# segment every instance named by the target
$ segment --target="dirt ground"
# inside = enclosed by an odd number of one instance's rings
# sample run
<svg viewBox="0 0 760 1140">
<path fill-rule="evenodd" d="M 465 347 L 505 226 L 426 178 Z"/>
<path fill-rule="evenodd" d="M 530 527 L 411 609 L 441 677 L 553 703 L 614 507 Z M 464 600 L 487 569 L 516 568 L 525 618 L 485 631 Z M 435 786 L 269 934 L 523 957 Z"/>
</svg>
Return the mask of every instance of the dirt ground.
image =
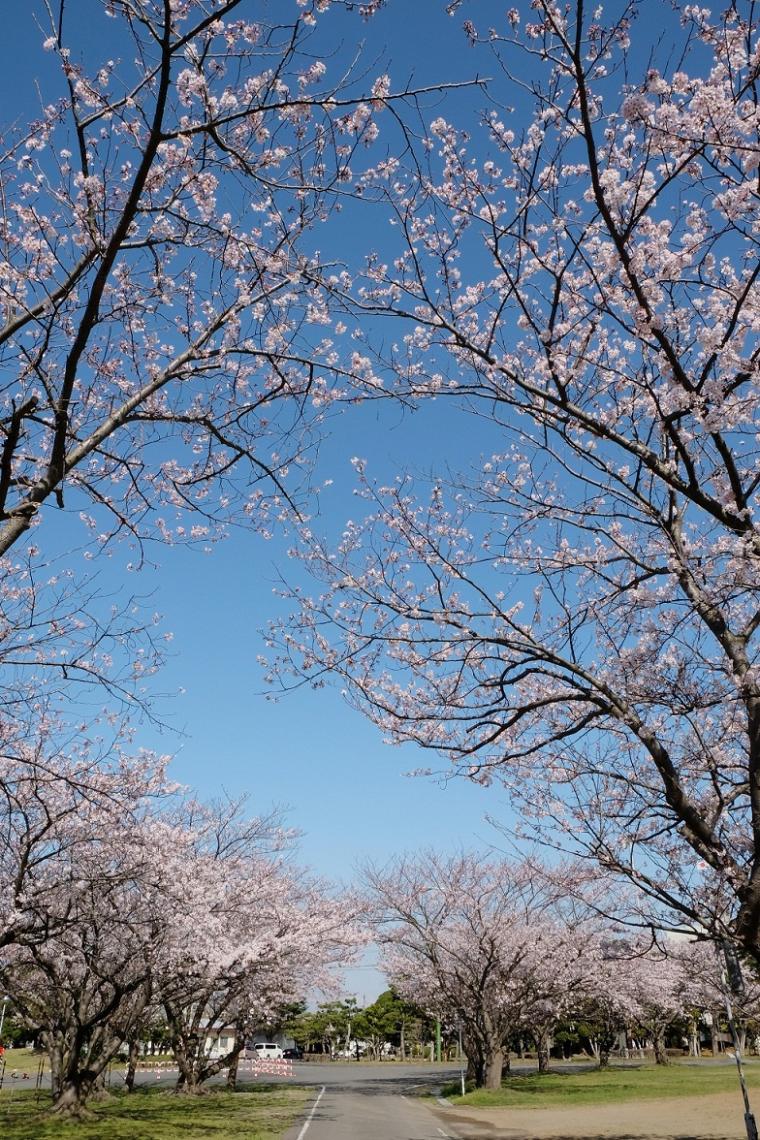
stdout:
<svg viewBox="0 0 760 1140">
<path fill-rule="evenodd" d="M 441 1108 L 439 1112 L 443 1131 L 466 1140 L 618 1140 L 728 1140 L 746 1140 L 742 1103 L 738 1092 L 731 1094 L 725 1093 L 701 1097 L 631 1102 L 615 1105 L 573 1107 L 564 1109 L 511 1109 Z"/>
</svg>

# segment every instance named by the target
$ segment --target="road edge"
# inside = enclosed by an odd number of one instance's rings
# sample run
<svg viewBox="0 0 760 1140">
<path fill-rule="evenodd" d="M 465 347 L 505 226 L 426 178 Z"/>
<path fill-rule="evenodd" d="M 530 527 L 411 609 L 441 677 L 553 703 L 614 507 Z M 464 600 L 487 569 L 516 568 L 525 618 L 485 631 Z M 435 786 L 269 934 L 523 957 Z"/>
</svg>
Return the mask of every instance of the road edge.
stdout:
<svg viewBox="0 0 760 1140">
<path fill-rule="evenodd" d="M 315 1099 L 312 1104 L 305 1119 L 300 1120 L 289 1128 L 287 1132 L 283 1135 L 282 1140 L 304 1140 L 308 1131 L 320 1102 L 326 1090 L 326 1085 L 321 1085 Z"/>
</svg>

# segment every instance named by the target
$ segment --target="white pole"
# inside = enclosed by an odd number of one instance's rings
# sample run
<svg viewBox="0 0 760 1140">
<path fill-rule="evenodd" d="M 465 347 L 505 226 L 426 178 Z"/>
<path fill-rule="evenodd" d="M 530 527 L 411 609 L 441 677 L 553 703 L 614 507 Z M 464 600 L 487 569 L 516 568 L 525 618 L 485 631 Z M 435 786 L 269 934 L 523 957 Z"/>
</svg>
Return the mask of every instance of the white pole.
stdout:
<svg viewBox="0 0 760 1140">
<path fill-rule="evenodd" d="M 742 1059 L 740 1041 L 733 1013 L 731 998 L 732 991 L 739 997 L 743 996 L 744 986 L 739 960 L 733 945 L 726 939 L 722 939 L 722 946 L 726 967 L 725 975 L 726 981 L 725 1000 L 728 1024 L 733 1040 L 735 1058 L 744 1106 L 744 1120 L 748 1140 L 758 1140 L 758 1132 L 754 1116 L 751 1110 L 746 1083 Z"/>
<path fill-rule="evenodd" d="M 465 1084 L 465 1073 L 463 1047 L 462 1036 L 462 1026 L 460 1020 L 458 1028 L 458 1046 L 460 1066 L 461 1095 L 464 1096 L 466 1091 Z"/>
</svg>

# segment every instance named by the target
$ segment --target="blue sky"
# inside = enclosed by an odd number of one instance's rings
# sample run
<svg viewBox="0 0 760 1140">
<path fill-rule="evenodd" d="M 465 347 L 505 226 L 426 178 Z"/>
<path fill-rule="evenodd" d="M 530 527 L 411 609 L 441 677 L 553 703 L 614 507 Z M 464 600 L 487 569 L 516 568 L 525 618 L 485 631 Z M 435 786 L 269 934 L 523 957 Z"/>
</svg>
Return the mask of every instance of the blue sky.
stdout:
<svg viewBox="0 0 760 1140">
<path fill-rule="evenodd" d="M 430 846 L 442 851 L 463 848 L 486 849 L 500 837 L 484 819 L 486 812 L 505 819 L 509 809 L 500 794 L 462 780 L 437 781 L 404 775 L 413 768 L 431 766 L 431 756 L 414 746 L 392 747 L 383 744 L 379 731 L 345 703 L 335 687 L 315 691 L 305 687 L 271 700 L 266 698 L 256 656 L 265 651 L 262 633 L 269 618 L 288 608 L 276 595 L 279 574 L 295 574 L 284 552 L 288 541 L 276 537 L 268 542 L 253 534 L 238 531 L 207 554 L 188 548 L 161 550 L 154 601 L 174 635 L 167 666 L 159 679 L 164 690 L 184 688 L 184 694 L 161 704 L 169 719 L 183 734 L 181 738 L 146 727 L 139 740 L 160 750 L 177 750 L 172 772 L 207 795 L 220 790 L 249 793 L 254 807 L 283 806 L 288 824 L 304 832 L 299 846 L 302 860 L 333 880 L 350 882 L 362 860 L 383 861 L 401 852 Z M 400 465 L 413 442 L 421 452 L 436 450 L 429 418 L 399 420 L 397 412 L 377 422 L 375 408 L 343 420 L 343 432 L 323 449 L 320 464 L 324 477 L 335 479 L 335 505 L 324 499 L 325 522 L 337 526 L 350 511 L 351 454 L 384 454 L 387 466 Z M 374 997 L 386 985 L 376 972 L 365 967 L 349 973 L 348 986 L 360 999 Z"/>
</svg>

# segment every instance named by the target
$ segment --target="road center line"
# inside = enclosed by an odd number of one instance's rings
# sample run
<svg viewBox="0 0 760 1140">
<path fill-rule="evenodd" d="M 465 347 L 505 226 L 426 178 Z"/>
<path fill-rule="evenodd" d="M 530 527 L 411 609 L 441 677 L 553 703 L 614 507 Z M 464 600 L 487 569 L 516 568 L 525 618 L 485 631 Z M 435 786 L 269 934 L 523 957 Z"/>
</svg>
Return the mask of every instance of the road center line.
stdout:
<svg viewBox="0 0 760 1140">
<path fill-rule="evenodd" d="M 320 1091 L 311 1109 L 311 1110 L 298 1135 L 297 1140 L 303 1140 L 310 1125 L 322 1097 L 325 1092 L 326 1086 L 322 1086 Z"/>
</svg>

